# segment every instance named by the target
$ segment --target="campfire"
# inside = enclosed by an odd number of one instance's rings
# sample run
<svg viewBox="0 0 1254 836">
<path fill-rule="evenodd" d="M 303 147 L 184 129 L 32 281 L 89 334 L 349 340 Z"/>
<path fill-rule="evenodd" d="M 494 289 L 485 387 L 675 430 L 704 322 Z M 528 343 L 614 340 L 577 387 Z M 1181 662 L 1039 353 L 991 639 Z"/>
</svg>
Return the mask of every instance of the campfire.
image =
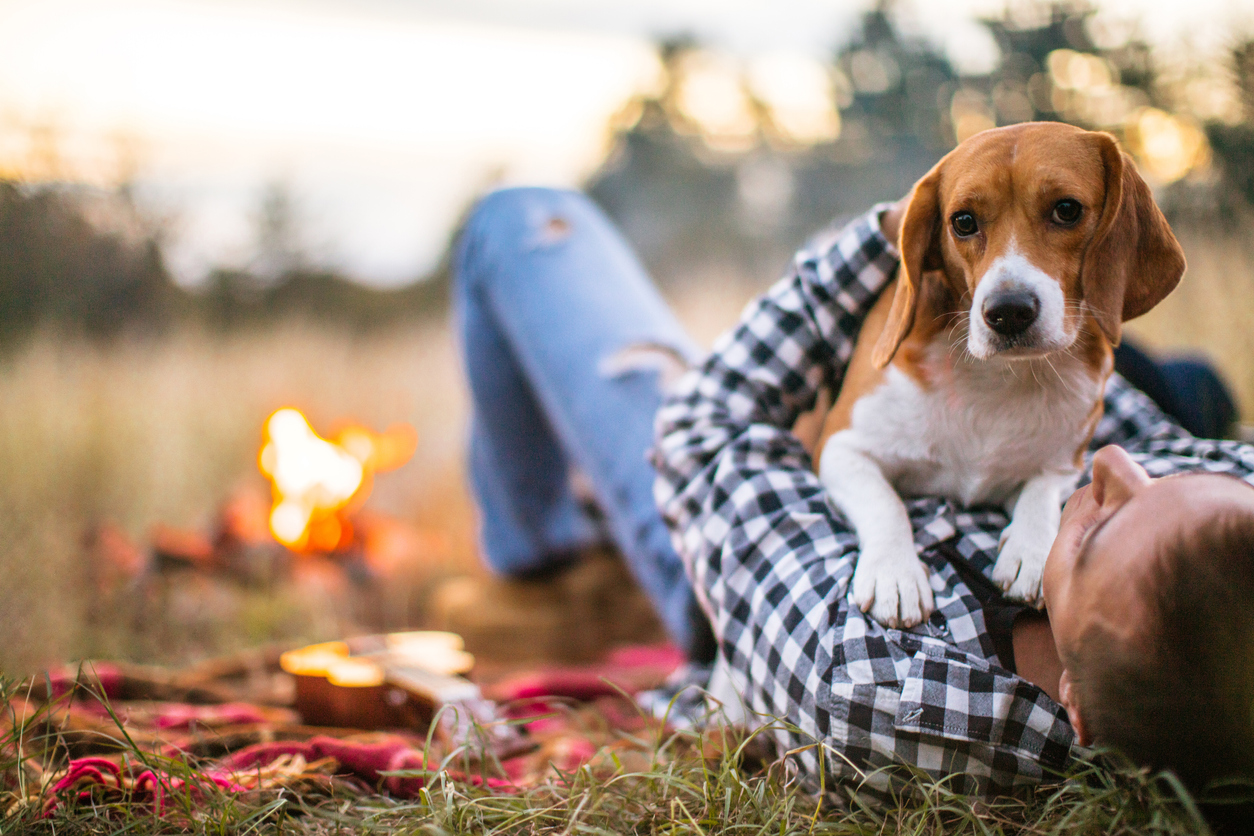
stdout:
<svg viewBox="0 0 1254 836">
<path fill-rule="evenodd" d="M 238 601 L 245 590 L 299 588 L 304 600 L 321 602 L 318 618 L 335 620 L 342 630 L 401 626 L 409 622 L 412 592 L 443 562 L 448 547 L 441 532 L 421 528 L 406 520 L 365 506 L 377 473 L 395 470 L 412 458 L 417 446 L 417 431 L 402 423 L 380 432 L 349 422 L 321 436 L 301 412 L 291 407 L 275 410 L 260 425 L 262 437 L 257 462 L 264 480 L 255 476 L 223 498 L 216 514 L 205 529 L 154 524 L 146 543 L 132 541 L 120 527 L 104 520 L 89 532 L 85 543 L 89 565 L 100 593 L 102 619 L 115 603 L 129 601 L 146 615 L 191 624 L 214 618 L 213 613 L 185 605 L 217 593 L 225 601 Z"/>
<path fill-rule="evenodd" d="M 276 410 L 265 423 L 264 443 L 259 456 L 259 467 L 271 482 L 273 502 L 268 521 L 273 538 L 295 552 L 343 552 L 354 540 L 351 513 L 360 507 L 371 491 L 373 473 L 396 469 L 411 458 L 416 449 L 417 435 L 412 427 L 400 423 L 379 434 L 359 425 L 346 425 L 331 439 L 324 439 L 315 432 L 304 415 L 291 407 Z"/>
</svg>

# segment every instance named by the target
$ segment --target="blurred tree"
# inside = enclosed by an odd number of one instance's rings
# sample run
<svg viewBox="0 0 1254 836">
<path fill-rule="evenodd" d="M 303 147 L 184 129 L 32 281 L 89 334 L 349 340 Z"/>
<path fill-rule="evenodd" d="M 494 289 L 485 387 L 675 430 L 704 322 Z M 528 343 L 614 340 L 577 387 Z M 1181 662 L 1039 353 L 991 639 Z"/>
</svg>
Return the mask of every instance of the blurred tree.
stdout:
<svg viewBox="0 0 1254 836">
<path fill-rule="evenodd" d="M 697 125 L 680 104 L 680 92 L 689 59 L 700 49 L 690 35 L 681 35 L 662 41 L 658 48 L 664 71 L 663 83 L 658 93 L 636 97 L 614 118 L 614 144 L 607 159 L 584 188 L 616 220 L 644 258 L 649 269 L 666 285 L 696 264 L 721 259 L 734 263 L 752 259 L 742 236 L 728 235 L 736 229 L 737 188 L 734 164 L 739 155 L 721 154 L 705 147 Z"/>
<path fill-rule="evenodd" d="M 877 7 L 864 15 L 860 28 L 849 42 L 835 53 L 834 64 L 852 86 L 852 96 L 842 116 L 844 124 L 873 139 L 871 154 L 890 157 L 901 155 L 938 157 L 953 145 L 944 125 L 944 103 L 955 87 L 957 75 L 950 63 L 933 45 L 925 41 L 904 38 L 890 16 L 893 3 L 882 0 Z"/>
<path fill-rule="evenodd" d="M 181 296 L 164 265 L 159 236 L 144 224 L 126 195 L 58 186 L 25 186 L 9 181 L 0 181 L 0 334 L 11 336 L 52 321 L 94 336 L 108 336 L 130 327 L 155 328 L 166 324 L 182 310 Z"/>
<path fill-rule="evenodd" d="M 889 0 L 880 0 L 833 56 L 829 67 L 840 134 L 803 144 L 779 142 L 769 106 L 751 96 L 732 137 L 712 136 L 685 97 L 690 77 L 716 64 L 691 37 L 674 38 L 659 45 L 666 77 L 659 93 L 634 100 L 616 119 L 613 153 L 588 183 L 589 191 L 621 225 L 663 285 L 713 274 L 760 283 L 771 277 L 804 235 L 834 219 L 901 195 L 953 145 L 982 129 L 1034 120 L 1055 120 L 1115 133 L 1156 185 L 1164 187 L 1207 169 L 1213 146 L 1231 190 L 1254 200 L 1254 133 L 1247 125 L 1214 124 L 1204 133 L 1189 99 L 1190 80 L 1179 66 L 1166 84 L 1149 46 L 1128 26 L 1121 31 L 1085 0 L 1016 0 L 999 16 L 983 20 L 1000 53 L 993 71 L 983 75 L 961 75 L 934 43 L 905 36 L 897 20 L 902 8 Z M 1162 191 L 1167 211 L 1196 213 L 1214 198 L 1193 182 Z M 1247 111 L 1254 106 L 1254 42 L 1238 50 L 1234 60 Z"/>
<path fill-rule="evenodd" d="M 205 323 L 216 329 L 226 331 L 257 327 L 270 327 L 276 320 L 297 318 L 365 331 L 427 316 L 442 317 L 448 309 L 448 277 L 446 269 L 440 269 L 430 277 L 397 288 L 378 289 L 330 271 L 312 268 L 290 271 L 272 283 L 263 283 L 249 271 L 222 269 L 213 271 L 195 296 L 198 314 Z"/>
<path fill-rule="evenodd" d="M 1245 122 L 1254 122 L 1254 40 L 1248 40 L 1235 47 L 1232 54 L 1234 81 L 1237 87 Z"/>
<path fill-rule="evenodd" d="M 999 18 L 982 20 L 994 37 L 1002 54 L 999 64 L 990 77 L 973 81 L 990 93 L 994 110 L 991 114 L 999 125 L 1038 120 L 1065 120 L 1066 116 L 1060 111 L 1061 103 L 1055 102 L 1054 85 L 1050 75 L 1049 56 L 1059 49 L 1090 54 L 1096 49 L 1084 25 L 1093 11 L 1086 7 L 1051 5 L 1038 16 L 1020 14 L 1016 18 L 1009 9 Z"/>
<path fill-rule="evenodd" d="M 398 288 L 376 289 L 327 267 L 318 266 L 311 255 L 299 205 L 287 183 L 276 179 L 264 188 L 255 217 L 255 253 L 245 268 L 219 268 L 212 271 L 195 296 L 202 320 L 220 330 L 267 326 L 280 318 L 302 318 L 364 330 L 420 316 L 442 315 L 447 311 L 448 254 L 430 275 Z"/>
<path fill-rule="evenodd" d="M 769 107 L 749 91 L 742 67 L 740 85 L 746 99 L 741 118 L 752 120 L 730 136 L 712 134 L 686 99 L 692 77 L 708 73 L 712 61 L 691 36 L 672 38 L 658 45 L 665 76 L 659 92 L 633 99 L 614 120 L 615 142 L 606 162 L 590 179 L 585 188 L 620 225 L 662 285 L 680 284 L 700 275 L 758 283 L 777 274 L 801 238 L 839 215 L 854 213 L 879 200 L 902 195 L 950 146 L 938 104 L 950 96 L 957 75 L 939 50 L 924 41 L 903 38 L 885 3 L 865 15 L 857 31 L 826 70 L 833 93 L 832 107 L 845 108 L 835 121 L 840 132 L 808 143 L 782 140 Z"/>
<path fill-rule="evenodd" d="M 1215 153 L 1220 171 L 1222 188 L 1228 201 L 1254 205 L 1254 38 L 1238 44 L 1231 52 L 1231 68 L 1240 103 L 1240 121 L 1230 124 L 1218 120 L 1212 121 L 1206 125 L 1207 135 Z"/>
<path fill-rule="evenodd" d="M 255 253 L 250 270 L 251 274 L 267 282 L 275 282 L 287 275 L 305 268 L 309 262 L 299 210 L 289 184 L 279 179 L 270 183 L 264 188 L 256 216 Z"/>
</svg>

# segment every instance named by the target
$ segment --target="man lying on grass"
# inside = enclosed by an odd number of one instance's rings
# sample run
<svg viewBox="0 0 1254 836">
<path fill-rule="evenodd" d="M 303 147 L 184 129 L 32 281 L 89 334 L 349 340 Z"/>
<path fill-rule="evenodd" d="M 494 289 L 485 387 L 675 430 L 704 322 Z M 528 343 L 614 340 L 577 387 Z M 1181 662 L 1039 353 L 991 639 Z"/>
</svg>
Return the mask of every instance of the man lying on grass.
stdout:
<svg viewBox="0 0 1254 836">
<path fill-rule="evenodd" d="M 1254 771 L 1254 487 L 1254 447 L 1193 437 L 1120 376 L 1112 376 L 1092 447 L 1091 482 L 1071 497 L 1045 574 L 1046 615 L 1005 599 L 989 578 L 1007 515 L 999 508 L 960 508 L 934 497 L 907 501 L 918 549 L 930 572 L 936 608 L 930 619 L 906 632 L 883 628 L 853 605 L 848 589 L 857 559 L 857 538 L 824 493 L 793 424 L 814 405 L 821 386 L 838 389 L 859 325 L 898 266 L 892 245 L 900 208 L 883 205 L 799 253 L 789 274 L 747 309 L 740 322 L 661 403 L 655 374 L 618 361 L 625 346 L 650 341 L 695 358 L 697 352 L 610 223 L 581 195 L 538 189 L 499 191 L 482 201 L 469 220 L 455 258 L 456 304 L 474 407 L 470 468 L 481 515 L 484 557 L 495 570 L 514 576 L 559 568 L 601 535 L 568 485 L 572 465 L 588 477 L 611 535 L 672 634 L 696 662 L 719 657 L 749 709 L 795 726 L 779 742 L 798 753 L 801 770 L 814 780 L 882 799 L 895 790 L 894 764 L 948 779 L 957 792 L 989 796 L 1040 781 L 1066 768 L 1075 744 L 1110 743 L 1140 763 L 1174 768 L 1195 789 L 1216 777 Z M 650 493 L 654 475 L 645 462 L 656 414 L 656 511 Z"/>
</svg>

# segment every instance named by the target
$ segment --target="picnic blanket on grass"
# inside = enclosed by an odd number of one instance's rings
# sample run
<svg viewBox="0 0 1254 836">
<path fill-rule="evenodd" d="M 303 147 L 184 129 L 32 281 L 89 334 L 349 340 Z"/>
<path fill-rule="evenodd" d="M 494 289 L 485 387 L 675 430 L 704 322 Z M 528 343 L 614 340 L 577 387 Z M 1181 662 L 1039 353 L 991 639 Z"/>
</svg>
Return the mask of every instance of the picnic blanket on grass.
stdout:
<svg viewBox="0 0 1254 836">
<path fill-rule="evenodd" d="M 7 700 L 4 728 L 0 730 L 0 763 L 25 772 L 25 782 L 0 774 L 0 792 L 24 784 L 28 792 L 13 803 L 39 804 L 47 816 L 64 804 L 136 804 L 164 816 L 173 796 L 196 803 L 215 793 L 243 794 L 276 789 L 319 793 L 380 794 L 403 799 L 416 797 L 434 781 L 450 781 L 497 793 L 512 793 L 593 763 L 599 754 L 616 758 L 641 747 L 642 732 L 665 729 L 636 705 L 631 695 L 658 686 L 682 661 L 674 647 L 628 647 L 612 653 L 601 663 L 498 673 L 480 685 L 495 709 L 493 722 L 508 725 L 512 734 L 451 739 L 446 727 L 376 731 L 304 725 L 291 707 L 233 698 L 230 683 L 182 680 L 185 693 L 179 694 L 179 677 L 148 668 L 99 661 L 52 671 L 27 683 Z"/>
</svg>

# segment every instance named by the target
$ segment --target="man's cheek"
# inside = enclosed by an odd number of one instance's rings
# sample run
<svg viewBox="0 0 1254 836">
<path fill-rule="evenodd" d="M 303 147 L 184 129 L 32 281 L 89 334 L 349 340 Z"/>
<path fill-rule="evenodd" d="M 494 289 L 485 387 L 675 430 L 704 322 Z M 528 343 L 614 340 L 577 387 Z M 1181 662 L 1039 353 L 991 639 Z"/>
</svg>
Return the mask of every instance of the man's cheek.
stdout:
<svg viewBox="0 0 1254 836">
<path fill-rule="evenodd" d="M 1048 579 L 1048 573 L 1042 578 L 1042 599 L 1044 603 L 1044 610 L 1048 618 L 1054 610 L 1053 601 L 1052 586 Z"/>
<path fill-rule="evenodd" d="M 1065 509 L 1064 516 L 1057 536 L 1047 557 L 1042 579 L 1042 592 L 1048 607 L 1053 598 L 1053 592 L 1061 576 L 1068 572 L 1074 559 L 1073 547 L 1078 529 L 1076 519 L 1069 520 Z M 1070 516 L 1075 517 L 1074 508 Z"/>
</svg>

